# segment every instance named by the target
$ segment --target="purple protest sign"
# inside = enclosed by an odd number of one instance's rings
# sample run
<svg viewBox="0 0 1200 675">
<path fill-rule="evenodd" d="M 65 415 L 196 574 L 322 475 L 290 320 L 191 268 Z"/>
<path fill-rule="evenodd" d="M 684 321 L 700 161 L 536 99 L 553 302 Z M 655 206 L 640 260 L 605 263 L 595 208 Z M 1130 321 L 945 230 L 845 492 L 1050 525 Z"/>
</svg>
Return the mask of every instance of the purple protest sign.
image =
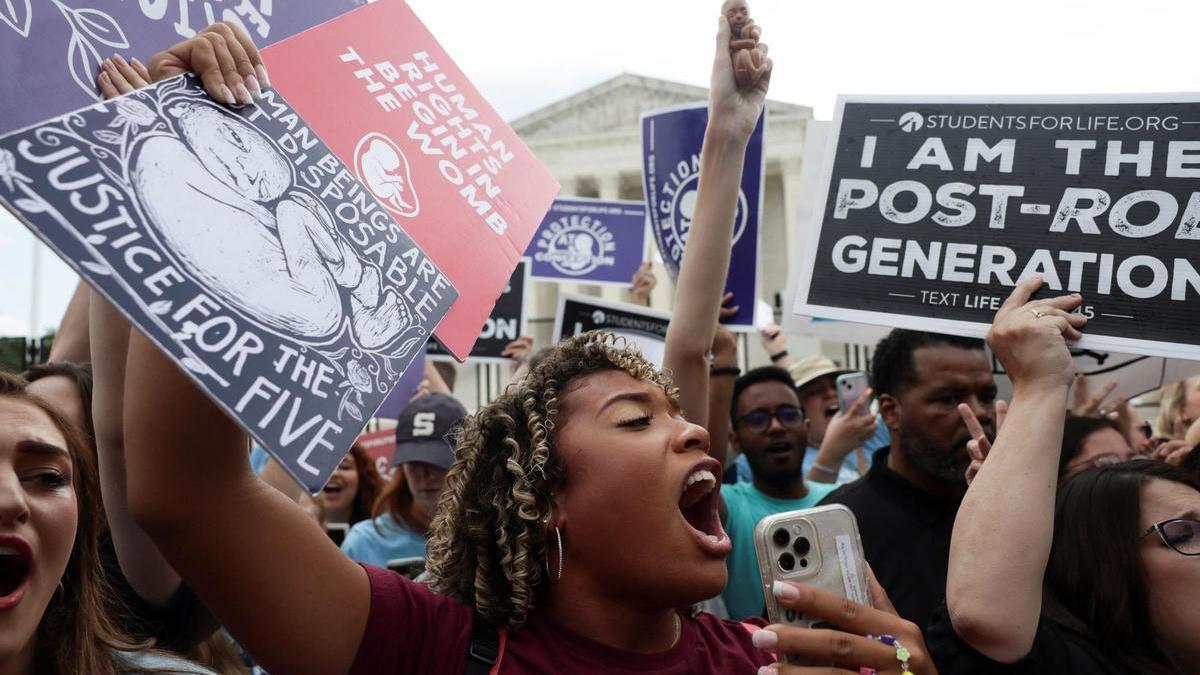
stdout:
<svg viewBox="0 0 1200 675">
<path fill-rule="evenodd" d="M 669 274 L 676 279 L 694 213 L 700 170 L 700 154 L 708 118 L 706 103 L 697 103 L 673 107 L 647 113 L 642 116 L 643 177 L 650 225 Z M 763 138 L 766 122 L 765 109 L 748 143 L 736 215 L 730 264 L 725 290 L 733 293 L 740 312 L 724 323 L 732 330 L 749 333 L 754 330 L 754 314 L 759 287 L 758 258 L 764 165 Z"/>
<path fill-rule="evenodd" d="M 418 350 L 417 355 L 400 376 L 399 380 L 376 413 L 376 417 L 392 419 L 398 419 L 399 415 L 408 404 L 412 397 L 416 392 L 424 378 L 425 366 L 425 355 L 424 350 Z"/>
<path fill-rule="evenodd" d="M 645 203 L 636 201 L 606 200 L 582 198 L 557 198 L 544 218 L 526 253 L 531 260 L 531 278 L 536 280 L 565 281 L 631 287 L 633 276 L 645 255 Z"/>
<path fill-rule="evenodd" d="M 363 4 L 364 0 L 136 0 L 118 2 L 95 0 L 2 0 L 0 8 L 0 134 L 89 105 L 100 98 L 95 81 L 102 59 L 117 54 L 145 59 L 217 21 L 234 21 L 242 25 L 261 47 L 308 29 Z"/>
</svg>

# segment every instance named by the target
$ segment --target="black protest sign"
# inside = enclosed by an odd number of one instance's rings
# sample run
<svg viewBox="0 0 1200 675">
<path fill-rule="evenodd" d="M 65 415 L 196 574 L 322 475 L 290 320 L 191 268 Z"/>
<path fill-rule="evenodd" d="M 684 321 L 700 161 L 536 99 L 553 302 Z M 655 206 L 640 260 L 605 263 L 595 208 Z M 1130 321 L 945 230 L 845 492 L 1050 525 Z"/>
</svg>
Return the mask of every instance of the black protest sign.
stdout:
<svg viewBox="0 0 1200 675">
<path fill-rule="evenodd" d="M 981 336 L 1014 283 L 1038 274 L 1046 279 L 1043 296 L 1078 291 L 1085 299 L 1080 311 L 1090 318 L 1082 348 L 1198 359 L 1193 317 L 1200 294 L 1200 200 L 1200 95 L 1153 96 L 896 99 L 853 97 L 839 99 L 825 161 L 824 178 L 794 307 L 797 314 Z"/>
<path fill-rule="evenodd" d="M 511 363 L 509 357 L 503 356 L 504 349 L 511 342 L 527 332 L 527 301 L 526 294 L 529 287 L 529 260 L 522 257 L 482 328 L 480 334 L 471 351 L 469 358 L 481 363 Z M 426 353 L 429 359 L 435 361 L 457 361 L 437 340 L 430 340 L 426 346 Z"/>
<path fill-rule="evenodd" d="M 557 310 L 553 335 L 560 340 L 594 330 L 603 330 L 625 338 L 629 344 L 636 345 L 644 356 L 658 367 L 662 367 L 667 329 L 670 319 L 669 313 L 632 304 L 602 300 L 591 296 L 561 293 Z"/>
<path fill-rule="evenodd" d="M 106 297 L 251 434 L 308 490 L 318 491 L 457 296 L 454 289 L 436 267 L 274 90 L 258 105 L 232 109 L 211 102 L 194 76 L 187 75 L 0 137 L 0 201 Z"/>
</svg>

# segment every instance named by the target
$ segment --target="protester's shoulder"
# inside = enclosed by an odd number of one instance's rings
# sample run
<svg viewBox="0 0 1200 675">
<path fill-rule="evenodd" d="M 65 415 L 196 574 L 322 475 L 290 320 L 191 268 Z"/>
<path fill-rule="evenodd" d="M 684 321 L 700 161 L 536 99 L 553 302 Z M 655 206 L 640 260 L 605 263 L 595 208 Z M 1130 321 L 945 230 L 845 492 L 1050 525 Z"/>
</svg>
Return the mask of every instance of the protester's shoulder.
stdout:
<svg viewBox="0 0 1200 675">
<path fill-rule="evenodd" d="M 834 504 L 841 504 L 852 507 L 873 495 L 868 477 L 864 476 L 852 482 L 840 485 L 834 485 L 832 489 L 819 501 L 819 505 Z M 810 486 L 815 484 L 810 482 Z"/>
<path fill-rule="evenodd" d="M 731 484 L 725 484 L 721 486 L 721 495 L 725 499 L 727 506 L 732 508 L 736 504 L 743 503 L 754 498 L 757 491 L 752 482 L 740 482 Z"/>
<path fill-rule="evenodd" d="M 822 503 L 824 499 L 834 492 L 839 486 L 833 483 L 823 483 L 810 481 L 806 482 L 809 492 L 809 497 L 813 504 L 817 504 Z"/>
<path fill-rule="evenodd" d="M 425 584 L 416 582 L 392 571 L 363 563 L 370 582 L 370 607 L 367 624 L 351 671 L 352 675 L 386 672 L 448 672 L 451 663 L 461 666 L 463 655 L 469 643 L 472 620 L 472 609 L 457 599 L 434 591 Z M 395 635 L 407 635 L 412 639 L 396 640 Z M 413 664 L 419 664 L 422 670 L 412 670 Z"/>
<path fill-rule="evenodd" d="M 944 603 L 936 612 L 926 632 L 927 646 L 939 671 L 943 673 L 969 673 L 983 675 L 1040 675 L 1044 673 L 1071 673 L 1075 675 L 1115 675 L 1119 672 L 1113 664 L 1098 653 L 1096 645 L 1083 635 L 1045 616 L 1041 617 L 1030 653 L 1014 663 L 1003 663 L 995 661 L 977 651 L 956 634 Z"/>
<path fill-rule="evenodd" d="M 119 672 L 128 675 L 144 673 L 155 673 L 171 675 L 217 675 L 213 671 L 174 655 L 158 651 L 115 651 Z"/>
</svg>

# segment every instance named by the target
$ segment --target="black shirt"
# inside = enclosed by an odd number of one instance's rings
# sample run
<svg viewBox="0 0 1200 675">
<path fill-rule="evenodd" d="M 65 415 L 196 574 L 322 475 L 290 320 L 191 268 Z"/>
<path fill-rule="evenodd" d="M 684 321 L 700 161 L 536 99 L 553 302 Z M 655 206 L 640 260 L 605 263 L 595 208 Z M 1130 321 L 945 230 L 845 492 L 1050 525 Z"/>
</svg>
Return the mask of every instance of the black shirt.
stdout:
<svg viewBox="0 0 1200 675">
<path fill-rule="evenodd" d="M 1015 663 L 1007 664 L 995 661 L 981 654 L 959 638 L 954 629 L 943 604 L 935 614 L 926 634 L 926 644 L 940 675 L 1039 675 L 1043 674 L 1100 675 L 1118 675 L 1122 671 L 1100 654 L 1096 645 L 1086 637 L 1044 616 L 1040 620 L 1030 653 Z"/>
<path fill-rule="evenodd" d="M 875 451 L 871 468 L 863 478 L 837 488 L 820 503 L 846 505 L 856 516 L 866 559 L 900 616 L 925 628 L 945 596 L 949 550 L 954 520 L 962 498 L 961 494 L 950 497 L 930 495 L 887 467 L 889 447 Z"/>
</svg>

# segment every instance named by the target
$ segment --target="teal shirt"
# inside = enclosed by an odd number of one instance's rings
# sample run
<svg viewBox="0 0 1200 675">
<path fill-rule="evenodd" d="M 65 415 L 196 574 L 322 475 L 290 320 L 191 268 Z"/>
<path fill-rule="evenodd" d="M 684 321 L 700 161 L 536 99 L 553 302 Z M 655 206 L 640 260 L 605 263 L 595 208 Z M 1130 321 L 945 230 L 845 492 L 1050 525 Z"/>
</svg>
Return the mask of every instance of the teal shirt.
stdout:
<svg viewBox="0 0 1200 675">
<path fill-rule="evenodd" d="M 760 520 L 769 515 L 814 506 L 835 488 L 836 484 L 807 482 L 808 494 L 802 499 L 778 499 L 770 497 L 755 488 L 751 481 L 722 485 L 721 492 L 729 514 L 724 525 L 733 547 L 727 559 L 728 581 L 722 597 L 731 619 L 738 620 L 762 614 L 765 606 L 754 543 L 754 530 Z"/>
<path fill-rule="evenodd" d="M 424 535 L 413 531 L 403 526 L 389 513 L 385 513 L 372 520 L 360 521 L 352 526 L 341 547 L 344 553 L 356 562 L 365 563 L 385 568 L 389 560 L 410 557 L 424 557 L 426 540 Z"/>
</svg>

